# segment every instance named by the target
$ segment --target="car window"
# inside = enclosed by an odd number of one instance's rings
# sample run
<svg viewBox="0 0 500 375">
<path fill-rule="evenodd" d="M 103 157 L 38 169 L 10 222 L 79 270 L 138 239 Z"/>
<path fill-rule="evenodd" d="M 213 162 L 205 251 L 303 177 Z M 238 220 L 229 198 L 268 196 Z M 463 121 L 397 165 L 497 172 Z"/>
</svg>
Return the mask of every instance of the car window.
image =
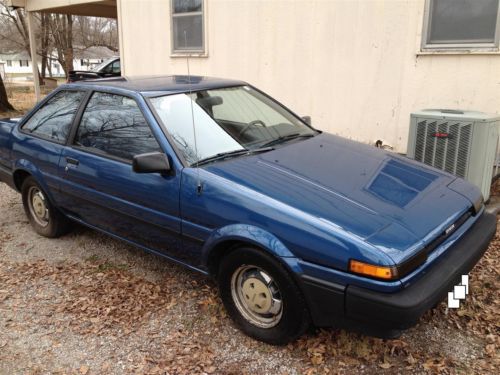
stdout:
<svg viewBox="0 0 500 375">
<path fill-rule="evenodd" d="M 237 154 L 241 150 L 258 150 L 271 145 L 275 145 L 295 139 L 305 139 L 316 135 L 317 133 L 285 108 L 257 90 L 245 85 L 241 86 L 204 90 L 188 93 L 155 97 L 150 100 L 161 121 L 162 125 L 172 138 L 176 147 L 182 154 L 186 162 L 192 165 L 201 160 L 227 153 Z"/>
<path fill-rule="evenodd" d="M 257 118 L 263 121 L 267 124 L 279 124 L 288 122 L 287 118 L 280 113 L 274 110 L 269 104 L 250 94 L 246 90 L 236 89 L 217 89 L 209 91 L 211 96 L 219 96 L 222 100 L 222 105 L 213 106 L 213 117 L 217 120 L 224 120 L 228 121 L 248 123 Z"/>
<path fill-rule="evenodd" d="M 22 129 L 31 133 L 60 142 L 65 142 L 69 134 L 75 114 L 86 92 L 78 91 L 60 91 L 45 103 L 41 108 L 36 111 L 23 126 Z"/>
<path fill-rule="evenodd" d="M 191 109 L 191 97 L 185 94 L 178 94 L 154 98 L 151 100 L 157 112 L 179 151 L 180 151 L 188 163 L 192 164 L 199 160 L 221 153 L 245 149 L 223 129 L 215 124 L 208 114 L 199 106 L 194 104 Z M 193 120 L 195 123 L 198 143 L 196 144 L 193 126 Z"/>
<path fill-rule="evenodd" d="M 103 73 L 111 73 L 112 71 L 112 63 L 109 63 L 109 64 L 102 68 L 101 71 Z"/>
<path fill-rule="evenodd" d="M 86 148 L 92 151 L 128 160 L 132 160 L 135 155 L 151 152 L 162 151 L 137 104 L 133 99 L 124 96 L 107 93 L 95 92 L 92 96 L 84 112 L 74 141 L 76 145 Z"/>
<path fill-rule="evenodd" d="M 118 60 L 114 62 L 112 66 L 112 73 L 119 73 L 121 72 L 120 61 L 121 60 Z"/>
</svg>

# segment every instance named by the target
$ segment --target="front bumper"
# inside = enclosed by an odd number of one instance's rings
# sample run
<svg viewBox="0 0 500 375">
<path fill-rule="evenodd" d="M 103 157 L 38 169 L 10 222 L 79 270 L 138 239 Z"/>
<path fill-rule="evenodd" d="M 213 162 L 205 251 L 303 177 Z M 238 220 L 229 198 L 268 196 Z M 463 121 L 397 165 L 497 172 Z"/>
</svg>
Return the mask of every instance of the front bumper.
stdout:
<svg viewBox="0 0 500 375">
<path fill-rule="evenodd" d="M 402 330 L 414 326 L 423 314 L 443 300 L 455 285 L 459 283 L 463 274 L 468 274 L 485 252 L 496 231 L 496 216 L 488 213 L 483 213 L 473 226 L 451 247 L 445 253 L 421 278 L 406 288 L 394 293 L 383 293 L 356 286 L 350 285 L 343 290 L 326 288 L 307 281 L 306 289 L 312 298 L 308 298 L 313 321 L 318 325 L 338 325 L 351 328 L 380 337 L 394 337 Z M 327 307 L 327 300 L 337 302 L 336 316 L 332 316 L 333 311 Z M 339 304 L 343 307 L 341 312 L 338 308 Z"/>
</svg>

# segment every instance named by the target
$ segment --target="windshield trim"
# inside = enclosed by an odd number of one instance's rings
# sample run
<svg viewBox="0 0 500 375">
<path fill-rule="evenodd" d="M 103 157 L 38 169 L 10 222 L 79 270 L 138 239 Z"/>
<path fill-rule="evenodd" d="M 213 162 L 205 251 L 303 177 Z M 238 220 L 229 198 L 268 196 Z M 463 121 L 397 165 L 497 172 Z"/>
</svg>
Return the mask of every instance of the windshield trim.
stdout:
<svg viewBox="0 0 500 375">
<path fill-rule="evenodd" d="M 165 124 L 164 124 L 151 100 L 156 98 L 183 94 L 188 95 L 207 90 L 206 88 L 200 88 L 202 89 L 156 92 L 149 96 L 147 92 L 141 94 L 148 106 L 170 145 L 182 166 L 186 168 L 197 168 L 196 163 L 192 164 L 187 161 L 176 145 L 174 140 Z M 213 89 L 234 88 L 247 86 L 261 94 L 285 110 L 307 127 L 314 131 L 316 136 L 322 133 L 320 130 L 316 129 L 311 125 L 307 123 L 293 111 L 274 98 L 250 84 L 246 83 L 241 84 L 235 84 L 221 85 Z M 199 168 L 201 168 L 211 163 L 200 165 Z M 287 142 L 283 144 L 283 146 L 287 144 Z"/>
<path fill-rule="evenodd" d="M 143 97 L 147 105 L 156 121 L 162 132 L 165 136 L 170 146 L 174 152 L 176 157 L 183 167 L 190 167 L 189 163 L 184 157 L 181 151 L 177 147 L 174 141 L 167 128 L 163 123 L 153 104 L 150 99 L 154 97 Z M 160 95 L 163 96 L 165 95 Z"/>
</svg>

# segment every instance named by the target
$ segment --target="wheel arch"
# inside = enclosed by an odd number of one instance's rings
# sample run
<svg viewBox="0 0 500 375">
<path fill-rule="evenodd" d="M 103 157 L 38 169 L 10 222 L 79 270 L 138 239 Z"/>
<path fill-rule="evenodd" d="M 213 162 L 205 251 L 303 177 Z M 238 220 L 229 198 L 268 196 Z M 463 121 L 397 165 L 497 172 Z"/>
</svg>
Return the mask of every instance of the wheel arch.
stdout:
<svg viewBox="0 0 500 375">
<path fill-rule="evenodd" d="M 23 182 L 29 177 L 33 177 L 40 186 L 44 191 L 50 201 L 54 204 L 54 200 L 50 189 L 41 171 L 33 163 L 28 160 L 24 159 L 16 160 L 13 170 L 13 178 L 14 184 L 17 190 L 21 192 Z"/>
<path fill-rule="evenodd" d="M 18 169 L 13 173 L 13 177 L 14 185 L 15 187 L 18 192 L 21 192 L 22 185 L 25 179 L 33 175 L 29 172 L 23 169 Z"/>
<path fill-rule="evenodd" d="M 283 258 L 295 258 L 292 252 L 274 235 L 261 228 L 250 225 L 242 224 L 234 224 L 219 229 L 214 232 L 205 243 L 202 252 L 203 263 L 207 269 L 209 274 L 213 276 L 217 274 L 219 264 L 222 257 L 235 249 L 244 246 L 256 247 L 266 253 L 273 256 L 285 266 L 289 265 L 281 259 Z"/>
</svg>

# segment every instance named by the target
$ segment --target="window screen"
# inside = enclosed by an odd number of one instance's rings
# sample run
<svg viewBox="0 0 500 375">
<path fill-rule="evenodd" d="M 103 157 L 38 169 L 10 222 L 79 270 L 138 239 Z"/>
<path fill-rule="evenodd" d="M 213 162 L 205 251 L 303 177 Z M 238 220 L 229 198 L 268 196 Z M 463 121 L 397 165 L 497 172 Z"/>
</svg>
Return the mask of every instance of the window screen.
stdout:
<svg viewBox="0 0 500 375">
<path fill-rule="evenodd" d="M 23 130 L 34 134 L 60 142 L 66 142 L 73 120 L 75 114 L 85 94 L 84 92 L 78 91 L 60 91 L 39 109 L 22 127 Z"/>
<path fill-rule="evenodd" d="M 137 104 L 133 99 L 119 95 L 96 92 L 92 96 L 84 112 L 75 140 L 75 144 L 88 149 L 92 151 L 128 160 L 132 160 L 135 155 L 151 152 L 161 151 L 160 147 L 152 133 Z"/>
<path fill-rule="evenodd" d="M 429 17 L 426 43 L 429 48 L 435 45 L 456 45 L 473 46 L 476 44 L 485 44 L 498 45 L 497 34 L 499 0 L 430 0 L 429 9 Z"/>
<path fill-rule="evenodd" d="M 174 52 L 204 52 L 204 42 L 203 9 L 203 0 L 172 0 L 172 23 L 173 45 Z"/>
</svg>

